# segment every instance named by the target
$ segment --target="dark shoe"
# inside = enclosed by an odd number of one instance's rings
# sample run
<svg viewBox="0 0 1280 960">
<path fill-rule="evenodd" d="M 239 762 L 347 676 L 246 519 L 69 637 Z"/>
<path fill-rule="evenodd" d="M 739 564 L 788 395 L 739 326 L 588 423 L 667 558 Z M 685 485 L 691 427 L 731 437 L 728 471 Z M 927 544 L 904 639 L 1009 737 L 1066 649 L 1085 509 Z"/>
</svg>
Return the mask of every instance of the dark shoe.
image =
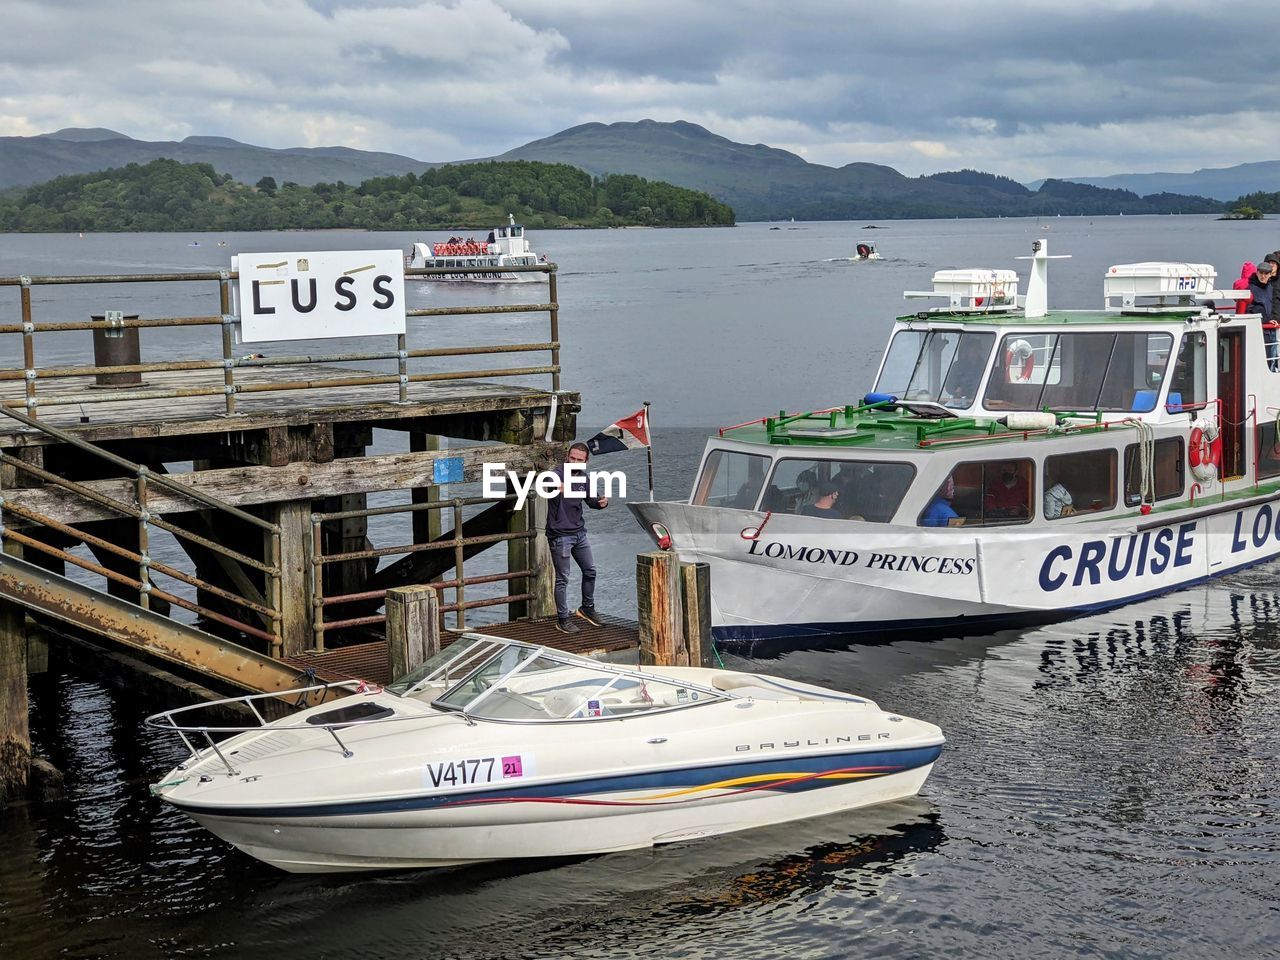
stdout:
<svg viewBox="0 0 1280 960">
<path fill-rule="evenodd" d="M 581 630 L 572 620 L 558 620 L 556 628 L 559 632 L 570 635 L 578 634 Z"/>
<path fill-rule="evenodd" d="M 576 615 L 582 618 L 595 627 L 600 627 L 604 625 L 600 616 L 597 612 L 594 607 L 581 607 L 576 611 Z"/>
</svg>

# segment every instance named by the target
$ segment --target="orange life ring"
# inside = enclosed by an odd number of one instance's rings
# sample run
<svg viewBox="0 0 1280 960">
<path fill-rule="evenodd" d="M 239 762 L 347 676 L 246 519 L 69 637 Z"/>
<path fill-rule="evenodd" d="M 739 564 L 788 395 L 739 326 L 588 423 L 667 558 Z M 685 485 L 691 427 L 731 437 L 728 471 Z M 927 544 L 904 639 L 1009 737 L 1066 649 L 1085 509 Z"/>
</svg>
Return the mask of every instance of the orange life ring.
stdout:
<svg viewBox="0 0 1280 960">
<path fill-rule="evenodd" d="M 1190 434 L 1188 448 L 1188 457 L 1192 474 L 1201 480 L 1212 480 L 1216 478 L 1221 461 L 1221 436 L 1211 423 L 1201 420 L 1193 424 Z"/>
<path fill-rule="evenodd" d="M 1024 340 L 1016 341 L 1006 353 L 1005 359 L 1008 382 L 1026 382 L 1030 381 L 1035 365 L 1034 352 L 1030 345 Z M 1022 359 L 1021 370 L 1015 373 L 1015 364 L 1021 355 Z"/>
</svg>

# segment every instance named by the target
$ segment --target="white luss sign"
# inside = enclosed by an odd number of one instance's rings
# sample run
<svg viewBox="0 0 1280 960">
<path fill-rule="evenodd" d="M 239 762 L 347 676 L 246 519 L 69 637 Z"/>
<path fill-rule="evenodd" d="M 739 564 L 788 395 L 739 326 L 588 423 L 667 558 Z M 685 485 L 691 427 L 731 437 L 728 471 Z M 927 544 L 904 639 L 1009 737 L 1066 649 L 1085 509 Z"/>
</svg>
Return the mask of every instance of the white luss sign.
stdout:
<svg viewBox="0 0 1280 960">
<path fill-rule="evenodd" d="M 232 269 L 239 272 L 238 305 L 243 341 L 296 340 L 405 333 L 404 278 L 402 254 L 397 250 L 361 250 L 290 253 L 243 253 L 232 259 Z"/>
</svg>

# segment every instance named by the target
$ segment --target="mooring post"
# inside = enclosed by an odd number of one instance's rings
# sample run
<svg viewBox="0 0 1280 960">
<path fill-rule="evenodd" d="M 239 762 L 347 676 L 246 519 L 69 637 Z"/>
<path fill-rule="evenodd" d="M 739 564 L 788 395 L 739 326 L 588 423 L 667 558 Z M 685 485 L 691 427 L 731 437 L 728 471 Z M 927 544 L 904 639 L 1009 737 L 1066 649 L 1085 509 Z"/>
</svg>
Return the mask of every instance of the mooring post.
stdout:
<svg viewBox="0 0 1280 960">
<path fill-rule="evenodd" d="M 679 567 L 678 558 L 669 552 L 658 551 L 637 555 L 637 599 L 639 626 L 639 655 L 641 664 L 660 666 L 685 666 L 689 664 L 688 654 L 684 647 Z"/>
<path fill-rule="evenodd" d="M 690 666 L 709 667 L 713 665 L 715 656 L 712 641 L 710 593 L 710 567 L 706 562 L 692 563 L 680 563 L 682 632 Z"/>
<path fill-rule="evenodd" d="M 394 682 L 440 651 L 440 620 L 438 592 L 428 584 L 389 589 L 386 598 L 386 630 L 390 678 Z"/>
<path fill-rule="evenodd" d="M 545 529 L 547 514 L 547 501 L 541 497 L 532 497 L 526 505 L 530 517 L 529 521 L 535 536 L 528 541 L 530 554 L 529 562 L 532 573 L 529 590 L 533 597 L 529 602 L 528 614 L 530 618 L 537 619 L 555 616 L 557 612 L 555 605 L 555 573 Z"/>
<path fill-rule="evenodd" d="M 26 796 L 32 759 L 28 717 L 27 654 L 25 627 L 25 610 L 15 603 L 0 598 L 0 803 Z"/>
</svg>

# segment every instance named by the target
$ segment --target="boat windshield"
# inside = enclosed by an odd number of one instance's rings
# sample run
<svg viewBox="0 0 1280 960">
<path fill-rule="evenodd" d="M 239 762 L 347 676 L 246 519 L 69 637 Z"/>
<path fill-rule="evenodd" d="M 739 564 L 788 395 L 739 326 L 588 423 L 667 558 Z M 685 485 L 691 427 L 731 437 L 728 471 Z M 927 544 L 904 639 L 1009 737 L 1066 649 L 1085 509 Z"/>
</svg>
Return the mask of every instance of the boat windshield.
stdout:
<svg viewBox="0 0 1280 960">
<path fill-rule="evenodd" d="M 1154 410 L 1170 359 L 1173 335 L 1163 332 L 1075 332 L 1011 334 L 1003 338 L 982 403 L 989 410 L 1092 410 L 1146 412 Z"/>
<path fill-rule="evenodd" d="M 892 339 L 875 391 L 903 399 L 935 401 L 954 408 L 967 408 L 976 401 L 995 341 L 995 334 L 990 332 L 968 332 L 953 329 L 901 330 Z"/>
<path fill-rule="evenodd" d="M 763 455 L 751 454 L 725 449 L 715 449 L 708 454 L 694 491 L 693 504 L 744 509 L 753 509 L 763 487 L 770 458 Z"/>
<path fill-rule="evenodd" d="M 715 690 L 695 684 L 685 684 L 617 668 L 543 648 L 511 643 L 492 646 L 489 657 L 431 702 L 436 708 L 464 712 L 468 717 L 506 721 L 590 720 L 623 717 L 652 711 L 703 705 L 728 698 Z"/>
<path fill-rule="evenodd" d="M 433 697 L 469 674 L 499 651 L 510 645 L 502 639 L 473 634 L 465 634 L 450 645 L 429 658 L 412 671 L 385 687 L 388 691 L 401 696 L 413 696 L 429 690 Z"/>
</svg>

